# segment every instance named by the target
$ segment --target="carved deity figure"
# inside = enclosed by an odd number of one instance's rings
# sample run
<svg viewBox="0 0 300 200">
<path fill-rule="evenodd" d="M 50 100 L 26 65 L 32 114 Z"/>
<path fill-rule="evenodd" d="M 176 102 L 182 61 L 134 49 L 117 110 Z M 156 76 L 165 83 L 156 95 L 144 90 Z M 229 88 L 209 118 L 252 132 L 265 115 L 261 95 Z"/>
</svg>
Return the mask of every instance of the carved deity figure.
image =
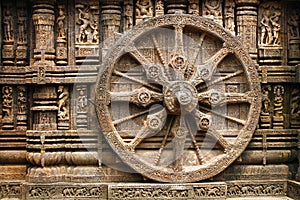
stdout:
<svg viewBox="0 0 300 200">
<path fill-rule="evenodd" d="M 156 3 L 155 10 L 155 15 L 158 16 L 164 15 L 164 4 L 162 0 L 158 0 Z"/>
<path fill-rule="evenodd" d="M 290 36 L 294 38 L 298 38 L 300 37 L 299 32 L 300 31 L 299 28 L 300 12 L 300 10 L 298 9 L 294 9 L 296 10 L 292 10 L 291 14 L 288 19 L 289 31 Z"/>
<path fill-rule="evenodd" d="M 59 7 L 59 11 L 58 14 L 59 14 L 56 20 L 57 25 L 58 29 L 58 41 L 63 40 L 67 39 L 66 38 L 65 27 L 65 20 L 66 16 L 64 12 L 63 7 Z"/>
<path fill-rule="evenodd" d="M 189 14 L 195 15 L 199 15 L 199 12 L 197 3 L 194 3 L 190 4 L 189 10 Z"/>
<path fill-rule="evenodd" d="M 232 32 L 236 31 L 235 30 L 234 17 L 234 12 L 235 4 L 233 0 L 228 0 L 225 5 L 226 9 L 225 16 L 225 25 L 226 29 L 227 29 Z"/>
<path fill-rule="evenodd" d="M 2 104 L 3 118 L 12 118 L 13 116 L 13 111 L 12 113 L 13 105 L 13 100 L 12 91 L 12 87 L 8 86 L 4 86 L 6 87 L 3 87 L 2 92 L 2 98 L 3 100 Z"/>
<path fill-rule="evenodd" d="M 18 19 L 18 42 L 22 43 L 26 43 L 27 39 L 26 41 L 26 20 L 25 13 L 24 9 L 20 9 L 20 11 Z"/>
<path fill-rule="evenodd" d="M 79 89 L 79 95 L 77 101 L 78 101 L 77 110 L 79 112 L 87 112 L 86 108 L 87 106 L 87 98 L 84 90 L 83 89 Z"/>
<path fill-rule="evenodd" d="M 274 115 L 277 117 L 283 117 L 283 101 L 284 87 L 279 85 L 280 86 L 275 86 L 274 91 Z"/>
<path fill-rule="evenodd" d="M 132 28 L 133 24 L 133 10 L 132 5 L 128 4 L 126 4 L 125 7 L 125 13 L 124 11 L 125 19 L 124 30 L 126 31 Z"/>
<path fill-rule="evenodd" d="M 67 102 L 69 97 L 69 93 L 67 88 L 63 86 L 59 86 L 58 89 L 59 96 L 58 99 L 58 115 L 59 119 L 65 120 L 63 119 L 68 119 L 68 104 Z"/>
<path fill-rule="evenodd" d="M 13 41 L 13 18 L 11 14 L 10 10 L 6 10 L 5 13 L 5 15 L 3 19 L 4 29 L 4 40 L 7 41 Z"/>
<path fill-rule="evenodd" d="M 206 10 L 205 15 L 209 16 L 213 18 L 216 17 L 221 16 L 220 8 L 221 6 L 221 0 L 206 0 L 204 4 L 207 9 Z"/>
<path fill-rule="evenodd" d="M 265 116 L 269 116 L 270 114 L 270 103 L 269 92 L 271 89 L 270 87 L 266 87 L 263 89 L 262 100 L 262 106 L 261 115 Z"/>
<path fill-rule="evenodd" d="M 138 0 L 136 4 L 136 15 L 137 23 L 144 19 L 148 18 L 153 16 L 153 7 L 151 1 L 152 0 Z"/>
<path fill-rule="evenodd" d="M 300 102 L 299 89 L 294 89 L 291 94 L 291 117 L 294 118 L 300 118 Z"/>
<path fill-rule="evenodd" d="M 79 35 L 77 39 L 79 43 L 83 43 L 88 41 L 88 35 L 92 32 L 90 32 L 89 28 L 91 24 L 90 17 L 89 8 L 87 7 L 84 9 L 80 8 L 83 6 L 79 5 L 81 7 L 78 7 L 79 14 L 78 17 L 79 21 L 78 24 L 80 24 L 79 33 Z"/>
<path fill-rule="evenodd" d="M 25 88 L 21 87 L 19 89 L 17 102 L 18 110 L 18 114 L 26 114 L 26 105 L 27 99 L 25 95 Z"/>
</svg>

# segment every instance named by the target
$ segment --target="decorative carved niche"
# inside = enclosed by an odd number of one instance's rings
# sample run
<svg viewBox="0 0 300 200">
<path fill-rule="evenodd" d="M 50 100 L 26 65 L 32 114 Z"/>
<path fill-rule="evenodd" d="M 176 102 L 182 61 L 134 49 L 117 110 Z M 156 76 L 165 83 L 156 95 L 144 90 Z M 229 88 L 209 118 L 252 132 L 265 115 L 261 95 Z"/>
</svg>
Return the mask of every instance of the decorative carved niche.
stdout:
<svg viewBox="0 0 300 200">
<path fill-rule="evenodd" d="M 76 64 L 99 64 L 99 1 L 76 1 L 75 8 L 75 25 L 74 29 L 75 35 L 75 50 Z"/>
<path fill-rule="evenodd" d="M 203 16 L 209 18 L 213 20 L 217 23 L 221 25 L 223 25 L 223 21 L 222 6 L 223 0 L 203 0 L 202 3 L 203 1 L 202 9 L 203 9 L 202 13 Z"/>
<path fill-rule="evenodd" d="M 56 40 L 56 64 L 59 65 L 67 65 L 68 63 L 68 47 L 67 49 L 68 34 L 67 30 L 68 22 L 67 8 L 65 4 L 63 2 L 59 2 L 57 6 L 56 12 L 55 27 L 56 37 L 55 42 Z"/>
<path fill-rule="evenodd" d="M 290 128 L 300 128 L 300 92 L 299 85 L 296 85 L 292 90 L 290 96 Z"/>
<path fill-rule="evenodd" d="M 258 29 L 259 29 L 258 33 L 259 55 L 259 64 L 268 64 L 279 65 L 282 63 L 283 45 L 283 33 L 283 25 L 282 21 L 283 18 L 281 4 L 278 2 L 266 2 L 259 5 L 258 25 Z"/>
<path fill-rule="evenodd" d="M 288 64 L 293 65 L 300 63 L 300 9 L 299 5 L 294 5 L 293 7 L 289 7 L 287 10 L 287 13 L 291 13 L 287 16 L 288 40 Z"/>
<path fill-rule="evenodd" d="M 2 41 L 3 39 L 2 48 L 2 55 L 3 65 L 14 65 L 15 53 L 15 39 L 16 41 L 15 34 L 16 30 L 15 29 L 15 20 L 16 18 L 13 5 L 11 1 L 4 1 L 3 3 L 2 16 L 2 22 L 1 26 L 3 31 L 2 34 L 3 34 Z"/>
</svg>

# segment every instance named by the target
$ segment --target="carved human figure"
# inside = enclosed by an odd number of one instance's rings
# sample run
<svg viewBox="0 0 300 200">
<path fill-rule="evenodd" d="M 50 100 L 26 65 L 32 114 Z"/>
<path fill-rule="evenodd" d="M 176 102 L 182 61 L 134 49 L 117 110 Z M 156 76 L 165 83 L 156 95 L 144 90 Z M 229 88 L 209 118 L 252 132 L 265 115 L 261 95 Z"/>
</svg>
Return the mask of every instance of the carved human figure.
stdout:
<svg viewBox="0 0 300 200">
<path fill-rule="evenodd" d="M 99 41 L 99 37 L 98 26 L 98 22 L 96 18 L 94 16 L 94 20 L 93 24 L 90 24 L 90 26 L 92 29 L 92 37 L 91 39 L 92 43 L 98 43 Z"/>
<path fill-rule="evenodd" d="M 67 119 L 68 117 L 68 109 L 67 100 L 68 102 L 69 94 L 68 89 L 63 86 L 59 86 L 58 89 L 59 96 L 58 97 L 58 117 L 61 119 Z"/>
<path fill-rule="evenodd" d="M 125 20 L 124 29 L 125 31 L 131 29 L 133 25 L 133 10 L 132 5 L 128 4 L 126 4 L 125 7 L 124 16 L 125 14 Z"/>
<path fill-rule="evenodd" d="M 189 14 L 195 15 L 199 15 L 199 12 L 197 3 L 193 3 L 190 5 Z"/>
<path fill-rule="evenodd" d="M 17 106 L 18 104 L 18 114 L 25 114 L 26 112 L 26 105 L 27 99 L 25 95 L 25 90 L 24 88 L 20 88 L 19 90 L 18 97 Z"/>
<path fill-rule="evenodd" d="M 26 20 L 25 13 L 24 9 L 20 9 L 20 11 L 18 19 L 18 42 L 22 43 L 26 43 Z"/>
<path fill-rule="evenodd" d="M 156 3 L 155 12 L 156 16 L 160 16 L 164 14 L 164 4 L 162 0 L 158 0 Z"/>
<path fill-rule="evenodd" d="M 88 34 L 89 36 L 90 32 L 88 29 L 91 23 L 90 20 L 89 8 L 88 7 L 83 10 L 80 8 L 78 8 L 79 14 L 79 18 L 78 16 L 80 26 L 79 31 L 78 42 L 82 43 L 87 42 Z"/>
<path fill-rule="evenodd" d="M 261 38 L 260 40 L 261 44 L 267 44 L 267 45 L 271 44 L 271 43 L 273 39 L 272 34 L 272 30 L 270 22 L 270 11 L 267 9 L 266 9 L 263 14 L 263 16 L 260 22 L 261 28 Z"/>
<path fill-rule="evenodd" d="M 77 101 L 78 99 L 78 107 L 77 105 L 78 112 L 86 112 L 87 100 L 86 94 L 85 93 L 83 89 L 80 89 L 79 91 L 79 95 Z"/>
<path fill-rule="evenodd" d="M 143 19 L 145 18 L 152 17 L 153 13 L 152 6 L 152 4 L 150 0 L 138 0 L 136 4 L 136 16 L 137 18 L 141 18 Z"/>
<path fill-rule="evenodd" d="M 225 21 L 225 25 L 228 30 L 232 32 L 234 32 L 235 27 L 234 20 L 234 10 L 235 4 L 233 0 L 228 0 L 230 1 L 226 1 L 226 6 Z"/>
<path fill-rule="evenodd" d="M 63 39 L 67 38 L 66 37 L 65 28 L 65 20 L 66 16 L 62 7 L 59 7 L 59 10 L 58 14 L 59 14 L 56 20 L 57 25 L 58 29 L 58 40 Z"/>
<path fill-rule="evenodd" d="M 299 36 L 299 24 L 300 14 L 300 10 L 298 9 L 296 9 L 292 11 L 291 14 L 288 19 L 289 28 L 289 32 L 290 36 L 295 38 L 299 38 L 300 34 Z"/>
<path fill-rule="evenodd" d="M 272 26 L 273 39 L 272 42 L 273 45 L 279 45 L 280 43 L 279 32 L 280 34 L 280 27 L 279 20 L 280 12 L 274 12 L 274 14 L 270 17 L 270 21 Z"/>
<path fill-rule="evenodd" d="M 13 33 L 12 35 L 13 27 L 13 20 L 10 10 L 7 9 L 5 12 L 5 15 L 3 19 L 4 29 L 4 40 L 7 41 L 13 41 Z"/>
<path fill-rule="evenodd" d="M 283 117 L 283 101 L 284 87 L 279 85 L 280 86 L 275 86 L 274 91 L 274 115 L 277 117 Z"/>
<path fill-rule="evenodd" d="M 299 89 L 294 89 L 291 94 L 291 117 L 294 118 L 300 118 L 300 102 Z"/>
<path fill-rule="evenodd" d="M 270 104 L 269 91 L 272 89 L 269 87 L 267 87 L 263 89 L 262 100 L 262 106 L 261 115 L 265 116 L 269 116 L 270 114 Z"/>
<path fill-rule="evenodd" d="M 4 86 L 6 87 L 3 87 L 2 91 L 3 95 L 2 96 L 3 102 L 2 104 L 3 118 L 12 118 L 13 116 L 12 107 L 13 109 L 13 102 L 12 91 L 12 87 L 8 86 Z"/>
<path fill-rule="evenodd" d="M 219 16 L 221 16 L 220 8 L 221 6 L 221 0 L 205 0 L 205 7 L 207 8 L 206 13 L 206 15 L 214 17 Z"/>
</svg>

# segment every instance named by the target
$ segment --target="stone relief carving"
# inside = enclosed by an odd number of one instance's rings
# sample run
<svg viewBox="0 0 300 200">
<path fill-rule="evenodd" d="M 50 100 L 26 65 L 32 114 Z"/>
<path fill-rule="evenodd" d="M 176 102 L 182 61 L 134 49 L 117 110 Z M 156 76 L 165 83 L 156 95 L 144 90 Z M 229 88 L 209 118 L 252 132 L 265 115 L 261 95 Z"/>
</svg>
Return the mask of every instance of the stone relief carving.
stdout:
<svg viewBox="0 0 300 200">
<path fill-rule="evenodd" d="M 260 119 L 261 125 L 260 123 L 261 128 L 270 128 L 271 126 L 271 116 L 270 112 L 271 112 L 270 106 L 271 102 L 270 98 L 271 86 L 269 85 L 265 86 L 264 86 L 262 90 L 262 106 Z"/>
<path fill-rule="evenodd" d="M 133 8 L 132 4 L 126 4 L 125 7 L 124 15 L 125 19 L 124 22 L 125 20 L 124 25 L 124 31 L 126 31 L 132 28 L 133 26 Z"/>
<path fill-rule="evenodd" d="M 187 13 L 194 15 L 199 15 L 199 5 L 197 1 L 193 2 L 191 2 L 189 6 L 189 12 Z"/>
<path fill-rule="evenodd" d="M 226 0 L 225 5 L 225 28 L 234 34 L 235 34 L 235 19 L 234 21 L 235 14 L 234 12 L 235 8 L 235 4 L 234 0 Z"/>
<path fill-rule="evenodd" d="M 164 15 L 164 4 L 163 0 L 156 0 L 155 9 L 155 16 L 159 16 Z"/>
<path fill-rule="evenodd" d="M 260 29 L 261 33 L 260 42 L 261 45 L 280 45 L 280 36 L 281 24 L 280 26 L 281 20 L 281 11 L 279 5 L 275 3 L 266 3 L 261 5 L 261 10 L 262 12 L 260 22 Z"/>
<path fill-rule="evenodd" d="M 69 119 L 69 105 L 68 107 L 69 95 L 68 88 L 67 88 L 64 86 L 59 86 L 58 89 L 58 117 L 60 120 L 64 120 Z"/>
<path fill-rule="evenodd" d="M 112 50 L 105 60 L 104 66 L 112 66 L 98 77 L 96 98 L 98 107 L 97 112 L 100 124 L 106 139 L 117 153 L 127 152 L 123 159 L 126 163 L 138 171 L 147 169 L 151 172 L 143 174 L 157 180 L 163 180 L 169 182 L 181 182 L 190 181 L 197 177 L 204 178 L 216 172 L 215 170 L 196 171 L 182 175 L 184 168 L 189 168 L 188 163 L 195 163 L 191 166 L 200 166 L 208 161 L 203 157 L 196 135 L 199 130 L 205 136 L 213 139 L 219 147 L 217 155 L 224 156 L 224 162 L 222 166 L 230 163 L 231 156 L 225 157 L 234 144 L 230 143 L 219 131 L 208 131 L 214 130 L 212 120 L 217 116 L 234 125 L 226 127 L 229 131 L 234 126 L 238 132 L 241 127 L 247 126 L 247 134 L 256 128 L 256 121 L 259 116 L 260 102 L 259 92 L 258 79 L 255 74 L 250 75 L 254 82 L 244 79 L 243 71 L 246 70 L 250 73 L 255 73 L 255 69 L 244 68 L 234 70 L 224 76 L 224 80 L 229 80 L 234 77 L 238 77 L 242 80 L 247 80 L 250 85 L 255 84 L 250 91 L 243 87 L 221 92 L 221 87 L 217 85 L 223 78 L 212 81 L 216 67 L 227 57 L 232 56 L 233 48 L 238 48 L 237 41 L 233 41 L 231 34 L 219 36 L 220 38 L 225 37 L 226 44 L 222 44 L 218 47 L 210 46 L 209 57 L 197 60 L 200 57 L 188 58 L 183 43 L 185 36 L 190 34 L 189 26 L 196 28 L 201 25 L 205 30 L 225 34 L 211 19 L 199 18 L 192 15 L 183 15 L 169 16 L 165 15 L 153 20 L 149 20 L 136 26 L 134 30 L 125 35 L 120 41 L 119 46 Z M 234 108 L 228 107 L 229 111 L 222 114 L 217 111 L 211 111 L 210 107 L 227 105 L 229 103 L 238 106 L 244 103 L 248 104 L 254 112 L 255 117 L 251 117 L 251 123 L 241 118 L 240 112 L 235 112 Z M 158 133 L 163 135 L 160 145 L 153 147 L 153 156 L 146 156 L 148 160 L 140 160 L 137 156 L 131 157 L 140 151 L 140 146 L 147 145 L 148 137 L 155 137 Z M 129 68 L 127 73 L 123 72 L 122 63 L 126 63 L 127 59 L 133 59 L 137 61 L 143 73 L 131 77 Z M 170 34 L 151 32 L 146 34 L 145 30 L 154 29 L 161 27 L 172 29 L 174 44 L 171 48 L 163 48 L 164 41 L 168 41 Z M 131 113 L 119 112 L 120 106 L 113 107 L 119 103 L 137 106 L 139 111 Z M 185 154 L 184 144 L 188 137 L 195 153 L 189 155 Z M 182 113 L 188 113 L 196 122 L 192 133 L 191 124 L 184 117 L 180 117 Z M 111 80 L 118 80 L 119 77 L 128 79 L 134 83 L 127 82 L 122 83 L 114 82 L 113 87 L 106 85 Z M 134 134 L 129 131 L 130 127 L 126 126 L 132 120 L 140 126 L 132 129 L 140 130 Z M 167 145 L 172 149 L 169 159 L 162 159 Z M 240 49 L 235 51 L 236 56 L 240 56 L 245 59 L 247 54 Z M 158 167 L 166 168 L 166 170 L 161 170 L 151 173 L 153 163 Z M 122 48 L 126 49 L 127 55 L 115 57 L 123 52 Z M 245 60 L 249 67 L 253 66 L 250 58 Z M 148 80 L 140 86 L 135 86 L 135 82 L 141 84 L 141 80 Z M 145 47 L 152 46 L 157 54 Z M 208 37 L 205 36 L 203 44 L 207 45 Z M 213 89 L 205 89 L 204 82 Z M 253 103 L 254 99 L 259 100 L 258 104 Z M 172 144 L 167 143 L 169 137 L 172 141 Z M 249 108 L 244 115 L 248 117 Z M 161 90 L 157 85 L 164 86 Z M 197 107 L 199 101 L 202 106 Z M 129 134 L 128 138 L 124 138 L 126 134 Z M 200 35 L 194 35 L 196 39 Z M 204 35 L 200 30 L 199 34 Z M 159 106 L 162 101 L 163 106 Z M 138 35 L 138 41 L 135 40 Z M 126 162 L 130 160 L 135 162 Z"/>
<path fill-rule="evenodd" d="M 11 11 L 8 9 L 7 8 L 4 12 L 5 14 L 3 19 L 4 29 L 3 28 L 4 36 L 4 41 L 12 41 L 14 40 L 13 31 L 13 17 Z"/>
<path fill-rule="evenodd" d="M 58 17 L 56 18 L 57 30 L 57 42 L 63 41 L 62 42 L 66 41 L 66 36 L 65 25 L 66 17 L 65 13 L 64 8 L 63 6 L 59 6 L 58 9 L 59 9 L 58 13 Z"/>
<path fill-rule="evenodd" d="M 150 0 L 137 0 L 136 5 L 136 24 L 137 24 L 148 18 L 153 17 L 153 8 L 152 1 Z"/>
<path fill-rule="evenodd" d="M 290 107 L 291 123 L 291 128 L 299 128 L 300 126 L 300 99 L 299 95 L 300 93 L 299 89 L 296 88 L 292 90 L 291 95 Z"/>
<path fill-rule="evenodd" d="M 2 110 L 3 114 L 2 116 L 3 120 L 13 120 L 13 90 L 11 86 L 4 86 L 2 89 Z"/>
<path fill-rule="evenodd" d="M 300 21 L 299 23 L 300 17 L 300 10 L 298 9 L 294 9 L 290 12 L 292 13 L 288 16 L 288 20 L 287 22 L 289 26 L 289 34 L 291 38 L 298 38 L 300 37 L 299 33 L 300 29 L 299 27 L 300 23 L 299 25 Z"/>
<path fill-rule="evenodd" d="M 224 0 L 204 0 L 203 15 L 204 16 L 212 19 L 219 24 L 223 25 L 222 16 L 222 1 Z"/>
<path fill-rule="evenodd" d="M 77 4 L 76 7 L 78 11 L 77 19 L 77 23 L 79 27 L 79 31 L 77 35 L 77 42 L 79 43 L 94 44 L 98 44 L 99 42 L 98 22 L 98 16 L 96 12 L 95 13 L 96 8 L 93 6 L 89 6 L 81 4 Z"/>
<path fill-rule="evenodd" d="M 284 120 L 283 109 L 284 95 L 283 97 L 285 90 L 284 92 L 284 87 L 281 85 L 276 85 L 274 88 L 274 109 L 273 124 L 273 128 L 284 128 L 284 123 L 283 125 Z"/>
</svg>

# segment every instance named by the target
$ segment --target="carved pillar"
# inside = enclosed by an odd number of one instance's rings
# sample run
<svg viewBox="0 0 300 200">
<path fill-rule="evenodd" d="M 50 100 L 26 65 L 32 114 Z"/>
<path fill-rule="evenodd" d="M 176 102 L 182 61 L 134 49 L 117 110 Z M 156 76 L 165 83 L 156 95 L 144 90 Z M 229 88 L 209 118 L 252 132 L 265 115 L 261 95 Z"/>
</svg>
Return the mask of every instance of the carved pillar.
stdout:
<svg viewBox="0 0 300 200">
<path fill-rule="evenodd" d="M 64 3 L 62 2 L 58 2 L 56 20 L 55 19 L 56 27 L 56 64 L 59 65 L 66 65 L 68 64 L 68 60 L 67 58 L 68 54 L 67 45 L 67 34 L 68 36 L 67 29 L 66 30 L 68 19 L 67 21 L 66 7 Z"/>
<path fill-rule="evenodd" d="M 75 52 L 76 64 L 90 65 L 99 64 L 99 1 L 79 1 L 79 0 L 75 2 L 75 22 L 76 20 L 75 27 Z"/>
<path fill-rule="evenodd" d="M 244 44 L 245 48 L 249 52 L 251 57 L 254 59 L 258 58 L 257 57 L 257 12 L 258 12 L 257 8 L 259 1 L 257 0 L 250 0 L 252 1 L 244 0 L 237 0 L 236 2 L 237 12 L 236 17 L 237 15 L 237 34 L 241 39 L 242 43 Z"/>
<path fill-rule="evenodd" d="M 55 20 L 54 9 L 54 4 L 55 0 L 47 1 L 35 0 L 33 7 L 33 17 L 32 15 L 35 31 L 35 37 L 34 60 L 34 65 L 39 66 L 50 66 L 54 65 L 55 54 L 54 41 L 54 24 Z"/>
<path fill-rule="evenodd" d="M 258 37 L 259 57 L 259 63 L 262 65 L 270 65 L 268 64 L 277 65 L 282 65 L 283 48 L 282 43 L 283 43 L 282 38 L 282 15 L 281 6 L 279 2 L 266 2 L 259 5 L 258 26 L 259 28 L 258 33 L 259 39 Z"/>
<path fill-rule="evenodd" d="M 121 20 L 121 5 L 119 1 L 110 1 L 108 0 L 103 2 L 101 12 L 101 29 L 104 52 L 114 44 L 116 38 L 118 33 L 120 32 Z M 128 9 L 129 9 L 130 3 L 129 1 L 126 2 L 127 8 Z M 127 29 L 131 26 L 127 24 Z M 128 15 L 130 15 L 130 9 L 129 11 Z M 128 17 L 127 20 L 131 20 Z M 130 24 L 130 21 L 126 21 L 129 22 Z"/>
<path fill-rule="evenodd" d="M 2 24 L 1 24 L 3 32 L 3 36 L 2 53 L 2 60 L 4 65 L 14 65 L 15 51 L 14 53 L 15 47 L 14 49 L 15 38 L 14 13 L 12 3 L 13 2 L 5 1 L 3 2 L 2 19 Z"/>
<path fill-rule="evenodd" d="M 288 64 L 293 65 L 299 64 L 300 62 L 300 28 L 299 30 L 300 24 L 300 7 L 294 6 L 289 8 L 288 7 L 287 13 L 289 13 L 288 17 L 287 15 L 288 34 Z"/>
<path fill-rule="evenodd" d="M 168 14 L 181 13 L 186 13 L 187 11 L 187 1 L 185 0 L 166 0 L 167 6 L 167 12 Z"/>
<path fill-rule="evenodd" d="M 223 19 L 222 21 L 223 16 L 222 11 L 222 6 L 223 0 L 203 0 L 202 9 L 202 15 L 205 17 L 209 18 L 213 20 L 217 23 L 221 25 L 223 25 Z"/>
</svg>

